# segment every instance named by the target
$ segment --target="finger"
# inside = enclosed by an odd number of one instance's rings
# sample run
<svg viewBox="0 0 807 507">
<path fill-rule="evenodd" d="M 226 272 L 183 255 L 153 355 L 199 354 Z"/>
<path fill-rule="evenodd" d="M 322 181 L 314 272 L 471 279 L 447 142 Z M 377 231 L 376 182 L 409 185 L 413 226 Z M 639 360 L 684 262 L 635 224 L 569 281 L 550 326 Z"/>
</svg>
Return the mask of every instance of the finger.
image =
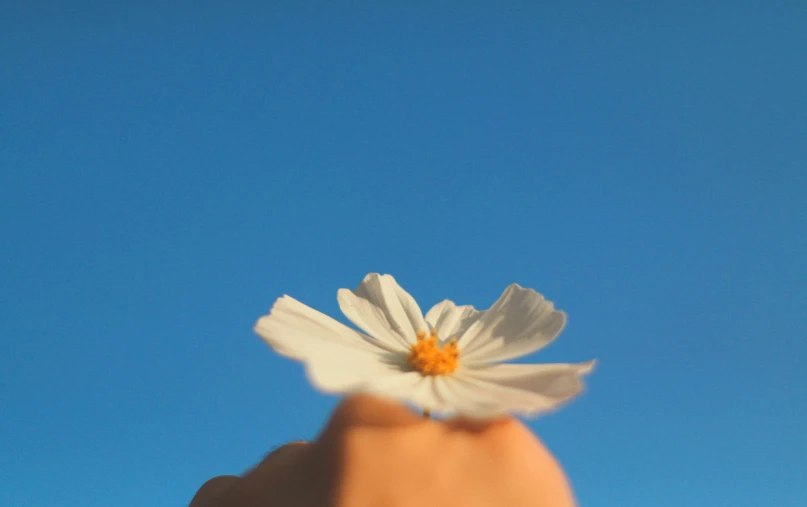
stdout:
<svg viewBox="0 0 807 507">
<path fill-rule="evenodd" d="M 258 476 L 259 477 L 272 474 L 277 470 L 288 466 L 299 461 L 311 444 L 305 441 L 295 441 L 283 445 L 275 449 L 271 452 L 255 467 L 244 475 L 245 478 Z"/>
<path fill-rule="evenodd" d="M 188 507 L 215 507 L 216 501 L 220 498 L 232 488 L 234 484 L 238 482 L 239 478 L 235 476 L 219 476 L 207 481 L 198 491 L 190 503 Z"/>
<path fill-rule="evenodd" d="M 372 426 L 390 427 L 395 426 L 405 426 L 417 424 L 427 424 L 429 421 L 414 413 L 403 405 L 394 401 L 363 394 L 351 396 L 343 400 L 334 411 L 326 427 L 325 432 L 332 431 L 340 431 L 349 427 Z"/>
<path fill-rule="evenodd" d="M 244 474 L 242 478 L 219 499 L 219 503 L 210 507 L 250 507 L 259 505 L 269 507 L 297 505 L 314 505 L 314 503 L 305 503 L 300 499 L 307 499 L 320 491 L 310 485 L 318 483 L 313 478 L 317 471 L 316 463 L 309 452 L 313 446 L 307 442 L 300 441 L 283 445 L 268 455 L 255 467 Z"/>
<path fill-rule="evenodd" d="M 507 416 L 503 416 L 491 419 L 480 419 L 463 416 L 456 416 L 442 421 L 446 426 L 452 430 L 473 433 L 481 433 L 489 431 L 494 428 L 505 425 L 518 424 L 518 422 L 512 418 Z"/>
</svg>

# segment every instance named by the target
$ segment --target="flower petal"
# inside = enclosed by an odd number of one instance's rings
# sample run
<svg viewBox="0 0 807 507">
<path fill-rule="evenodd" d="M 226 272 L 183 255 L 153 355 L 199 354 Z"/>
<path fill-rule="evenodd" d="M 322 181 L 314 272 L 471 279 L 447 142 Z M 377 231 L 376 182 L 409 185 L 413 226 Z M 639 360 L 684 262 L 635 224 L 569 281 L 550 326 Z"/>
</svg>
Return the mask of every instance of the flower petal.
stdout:
<svg viewBox="0 0 807 507">
<path fill-rule="evenodd" d="M 444 300 L 431 308 L 425 316 L 425 320 L 432 329 L 437 329 L 440 337 L 445 340 L 454 337 L 458 338 L 462 336 L 468 328 L 480 318 L 483 312 L 477 310 L 472 306 L 468 305 L 460 306 L 455 305 L 452 301 Z"/>
<path fill-rule="evenodd" d="M 471 364 L 503 361 L 531 353 L 549 344 L 560 332 L 565 325 L 566 317 L 564 313 L 554 309 L 553 303 L 544 299 L 542 295 L 531 289 L 525 289 L 515 283 L 506 288 L 502 295 L 491 308 L 483 312 L 479 319 L 465 332 L 458 342 L 462 359 Z"/>
<path fill-rule="evenodd" d="M 439 377 L 431 376 L 424 376 L 417 372 L 405 372 L 400 377 L 381 379 L 373 382 L 369 387 L 368 392 L 379 395 L 393 398 L 429 411 L 444 411 L 444 402 L 438 393 L 436 387 Z"/>
<path fill-rule="evenodd" d="M 348 348 L 376 355 L 393 351 L 390 347 L 379 341 L 366 336 L 289 296 L 283 296 L 276 301 L 269 314 L 260 318 L 253 329 L 279 354 L 299 360 L 307 361 L 330 351 Z"/>
<path fill-rule="evenodd" d="M 407 403 L 426 410 L 439 411 L 444 408 L 444 402 L 437 393 L 435 385 L 439 379 L 432 376 L 424 376 L 417 372 L 400 370 L 396 367 L 376 361 L 374 365 L 356 356 L 353 356 L 345 362 L 335 363 L 331 360 L 316 361 L 308 365 L 307 373 L 312 383 L 321 390 L 327 392 L 354 393 L 369 393 Z"/>
<path fill-rule="evenodd" d="M 492 394 L 485 384 L 481 389 L 477 383 L 464 378 L 460 375 L 445 376 L 442 387 L 446 391 L 441 393 L 445 399 L 451 413 L 468 417 L 482 419 L 491 418 L 507 414 L 509 405 L 494 392 Z"/>
<path fill-rule="evenodd" d="M 379 355 L 353 349 L 348 350 L 331 348 L 327 354 L 318 354 L 314 356 L 307 362 L 306 373 L 312 384 L 321 391 L 333 393 L 347 393 L 372 392 L 375 386 L 387 384 L 397 385 L 405 380 L 400 378 L 408 372 L 402 368 L 406 358 L 394 353 Z"/>
<path fill-rule="evenodd" d="M 492 417 L 506 413 L 500 400 L 491 400 L 488 396 L 479 396 L 479 390 L 462 380 L 461 376 L 454 375 L 438 376 L 434 388 L 443 402 L 443 407 L 439 412 L 444 415 L 454 414 L 481 419 Z"/>
<path fill-rule="evenodd" d="M 581 377 L 593 370 L 595 362 L 591 361 L 585 363 L 575 364 L 504 364 L 466 368 L 456 376 L 461 386 L 473 389 L 475 395 L 482 401 L 498 400 L 503 411 L 520 413 L 526 415 L 535 415 L 553 410 L 581 392 L 584 386 Z"/>
<path fill-rule="evenodd" d="M 408 350 L 411 343 L 415 343 L 417 331 L 428 330 L 421 311 L 411 295 L 399 286 L 392 276 L 373 273 L 366 276 L 356 290 L 340 289 L 337 298 L 342 312 L 358 327 L 374 337 L 389 344 L 397 343 L 401 350 Z"/>
</svg>

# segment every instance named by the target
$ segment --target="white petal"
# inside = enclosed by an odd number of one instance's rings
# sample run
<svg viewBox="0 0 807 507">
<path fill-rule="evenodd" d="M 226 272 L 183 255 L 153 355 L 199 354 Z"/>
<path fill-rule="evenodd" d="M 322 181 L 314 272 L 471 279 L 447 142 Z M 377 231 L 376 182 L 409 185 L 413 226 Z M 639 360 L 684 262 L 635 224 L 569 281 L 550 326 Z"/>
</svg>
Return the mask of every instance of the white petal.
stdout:
<svg viewBox="0 0 807 507">
<path fill-rule="evenodd" d="M 535 415 L 553 410 L 581 392 L 584 386 L 581 377 L 592 371 L 595 361 L 590 361 L 585 363 L 575 364 L 504 364 L 462 369 L 456 376 L 459 383 L 470 390 L 482 402 L 499 402 L 500 410 L 528 415 Z"/>
<path fill-rule="evenodd" d="M 289 296 L 283 296 L 276 301 L 269 314 L 260 318 L 253 329 L 279 354 L 299 360 L 305 361 L 328 353 L 333 350 L 340 354 L 345 348 L 376 355 L 391 351 L 389 347 L 379 341 L 366 336 L 311 308 Z"/>
<path fill-rule="evenodd" d="M 542 295 L 531 289 L 525 289 L 516 284 L 511 284 L 491 308 L 483 312 L 479 319 L 468 329 L 458 342 L 462 360 L 469 364 L 498 362 L 529 354 L 549 344 L 560 332 L 565 325 L 566 317 L 563 312 L 555 310 L 553 303 L 544 299 Z"/>
<path fill-rule="evenodd" d="M 326 392 L 353 393 L 370 393 L 404 402 L 426 410 L 439 411 L 443 409 L 445 404 L 438 394 L 435 385 L 439 378 L 428 376 L 409 370 L 405 356 L 391 354 L 384 357 L 374 357 L 362 352 L 336 357 L 321 356 L 309 363 L 306 370 L 310 380 L 315 387 Z"/>
<path fill-rule="evenodd" d="M 472 306 L 467 305 L 463 306 L 457 306 L 451 301 L 445 300 L 432 307 L 424 318 L 431 328 L 437 329 L 441 339 L 460 338 L 470 326 L 480 318 L 483 312 L 478 311 Z"/>
<path fill-rule="evenodd" d="M 391 275 L 381 275 L 373 273 L 367 276 L 354 292 L 343 288 L 338 291 L 338 302 L 343 313 L 358 327 L 374 337 L 389 344 L 397 343 L 401 350 L 408 350 L 411 343 L 415 342 L 417 331 L 428 330 L 421 311 L 411 295 L 401 288 Z"/>
<path fill-rule="evenodd" d="M 349 368 L 343 369 L 332 363 L 311 364 L 307 370 L 309 377 L 314 385 L 325 391 L 332 392 L 369 393 L 407 403 L 426 410 L 439 411 L 444 408 L 444 402 L 437 392 L 435 385 L 439 381 L 439 377 L 424 376 L 417 372 L 409 371 L 403 371 L 395 367 L 373 367 L 353 361 L 344 364 Z M 345 371 L 355 369 L 355 372 Z"/>
<path fill-rule="evenodd" d="M 347 393 L 372 392 L 374 386 L 384 383 L 396 384 L 407 373 L 404 369 L 405 357 L 394 353 L 380 355 L 354 350 L 350 353 L 331 349 L 328 354 L 316 355 L 307 363 L 306 373 L 309 379 L 314 386 L 323 391 L 334 393 Z"/>
<path fill-rule="evenodd" d="M 455 374 L 448 376 L 444 376 L 444 383 L 442 387 L 445 391 L 441 393 L 451 411 L 467 417 L 484 419 L 499 416 L 508 413 L 508 406 L 496 393 L 492 393 L 484 385 L 482 389 L 475 383 L 464 378 L 460 375 Z"/>
<path fill-rule="evenodd" d="M 417 372 L 407 372 L 396 378 L 379 379 L 373 382 L 368 392 L 396 399 L 416 406 L 424 410 L 439 411 L 444 410 L 444 402 L 437 392 L 436 385 L 439 377 L 429 376 L 424 376 Z"/>
<path fill-rule="evenodd" d="M 467 385 L 460 376 L 452 375 L 438 376 L 435 387 L 438 395 L 444 403 L 442 414 L 456 414 L 476 418 L 486 418 L 506 413 L 499 400 L 491 400 L 486 397 L 479 396 L 478 390 Z"/>
</svg>

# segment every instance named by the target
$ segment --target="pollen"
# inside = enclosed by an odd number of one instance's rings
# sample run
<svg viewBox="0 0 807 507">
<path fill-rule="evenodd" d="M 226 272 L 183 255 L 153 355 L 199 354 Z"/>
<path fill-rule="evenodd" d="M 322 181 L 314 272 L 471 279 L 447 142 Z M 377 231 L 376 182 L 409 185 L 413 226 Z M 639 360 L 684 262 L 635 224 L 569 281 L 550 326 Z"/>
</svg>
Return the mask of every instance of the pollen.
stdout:
<svg viewBox="0 0 807 507">
<path fill-rule="evenodd" d="M 452 338 L 449 342 L 441 346 L 438 337 L 437 330 L 433 329 L 430 334 L 427 335 L 426 331 L 419 331 L 417 335 L 417 342 L 413 345 L 408 357 L 409 364 L 422 374 L 430 376 L 450 374 L 457 369 L 459 362 L 459 351 L 456 339 Z"/>
</svg>

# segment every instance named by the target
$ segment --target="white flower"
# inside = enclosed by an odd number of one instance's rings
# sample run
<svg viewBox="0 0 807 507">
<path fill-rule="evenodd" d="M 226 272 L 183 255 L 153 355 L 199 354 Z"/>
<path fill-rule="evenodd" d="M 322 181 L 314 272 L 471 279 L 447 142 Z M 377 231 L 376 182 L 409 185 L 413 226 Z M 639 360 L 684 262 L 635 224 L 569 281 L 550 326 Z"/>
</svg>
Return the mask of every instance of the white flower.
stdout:
<svg viewBox="0 0 807 507">
<path fill-rule="evenodd" d="M 577 364 L 499 364 L 504 361 L 534 352 L 550 343 L 565 326 L 566 316 L 538 293 L 515 284 L 509 286 L 489 310 L 481 311 L 446 300 L 437 304 L 424 316 L 414 299 L 390 275 L 368 274 L 356 290 L 339 289 L 338 302 L 344 315 L 366 334 L 361 333 L 287 296 L 277 299 L 269 314 L 258 320 L 255 330 L 277 353 L 304 362 L 310 382 L 324 392 L 369 393 L 395 398 L 430 411 L 445 413 L 455 412 L 474 417 L 488 417 L 506 413 L 534 415 L 551 410 L 582 391 L 581 376 L 593 370 L 594 361 Z"/>
</svg>

